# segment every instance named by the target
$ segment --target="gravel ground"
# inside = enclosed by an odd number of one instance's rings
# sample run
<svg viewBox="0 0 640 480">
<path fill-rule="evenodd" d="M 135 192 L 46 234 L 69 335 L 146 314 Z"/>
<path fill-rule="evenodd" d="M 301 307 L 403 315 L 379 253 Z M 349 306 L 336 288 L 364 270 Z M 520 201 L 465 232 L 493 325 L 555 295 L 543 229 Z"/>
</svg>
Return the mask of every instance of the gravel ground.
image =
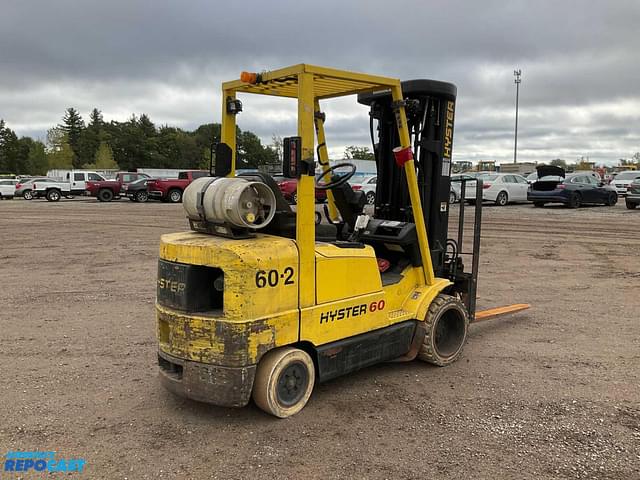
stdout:
<svg viewBox="0 0 640 480">
<path fill-rule="evenodd" d="M 7 450 L 55 450 L 63 457 L 84 457 L 87 464 L 83 478 L 135 479 L 178 478 L 368 478 L 379 479 L 442 478 L 559 478 L 640 479 L 640 212 L 626 210 L 623 205 L 572 210 L 552 207 L 538 210 L 529 205 L 484 208 L 478 303 L 481 308 L 523 302 L 532 304 L 530 311 L 473 326 L 462 360 L 447 368 L 436 368 L 419 362 L 379 365 L 317 387 L 308 406 L 295 417 L 278 421 L 252 406 L 232 411 L 178 399 L 162 389 L 157 380 L 154 308 L 158 235 L 187 228 L 181 206 L 156 203 L 140 204 L 124 201 L 102 204 L 86 199 L 53 202 L 16 200 L 0 202 L 0 366 L 4 374 L 0 387 L 0 448 Z"/>
</svg>

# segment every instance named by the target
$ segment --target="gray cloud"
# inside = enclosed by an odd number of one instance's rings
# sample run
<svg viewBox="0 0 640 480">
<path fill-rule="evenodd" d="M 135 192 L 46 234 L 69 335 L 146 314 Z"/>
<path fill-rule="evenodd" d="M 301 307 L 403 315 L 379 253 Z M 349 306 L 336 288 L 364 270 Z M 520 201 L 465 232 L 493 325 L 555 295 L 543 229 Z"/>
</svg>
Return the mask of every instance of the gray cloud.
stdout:
<svg viewBox="0 0 640 480">
<path fill-rule="evenodd" d="M 36 1 L 4 0 L 0 22 L 0 117 L 19 133 L 43 137 L 45 129 L 59 122 L 65 107 L 75 106 L 86 116 L 93 106 L 102 109 L 106 118 L 122 120 L 134 113 L 147 112 L 156 123 L 177 125 L 188 128 L 220 119 L 220 82 L 237 77 L 240 71 L 269 69 L 304 62 L 406 78 L 434 78 L 456 83 L 459 92 L 454 145 L 455 159 L 491 159 L 508 162 L 513 153 L 514 95 L 513 68 L 522 68 L 519 159 L 546 160 L 560 156 L 569 160 L 584 155 L 600 162 L 612 162 L 640 150 L 638 131 L 640 106 L 637 26 L 640 20 L 640 3 L 633 1 L 434 1 L 402 0 L 391 4 L 383 0 L 352 2 L 327 1 L 311 3 L 295 1 L 246 2 L 170 1 Z M 240 127 L 252 129 L 268 142 L 272 134 L 289 135 L 295 130 L 295 108 L 283 101 L 246 98 L 246 112 L 239 118 Z M 327 127 L 332 154 L 339 155 L 347 144 L 369 144 L 366 109 L 345 101 L 327 104 Z"/>
</svg>

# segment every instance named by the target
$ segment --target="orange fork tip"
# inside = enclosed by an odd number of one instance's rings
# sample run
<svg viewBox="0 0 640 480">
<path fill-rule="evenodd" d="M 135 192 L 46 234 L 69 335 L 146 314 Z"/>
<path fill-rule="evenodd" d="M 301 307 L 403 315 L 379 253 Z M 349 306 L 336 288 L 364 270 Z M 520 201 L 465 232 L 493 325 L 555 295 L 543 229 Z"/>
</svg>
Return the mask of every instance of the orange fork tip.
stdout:
<svg viewBox="0 0 640 480">
<path fill-rule="evenodd" d="M 522 311 L 530 308 L 530 304 L 512 304 L 514 305 L 502 306 L 480 311 L 477 311 L 476 313 L 474 322 L 478 322 L 495 318 L 499 316 L 510 314 Z"/>
</svg>

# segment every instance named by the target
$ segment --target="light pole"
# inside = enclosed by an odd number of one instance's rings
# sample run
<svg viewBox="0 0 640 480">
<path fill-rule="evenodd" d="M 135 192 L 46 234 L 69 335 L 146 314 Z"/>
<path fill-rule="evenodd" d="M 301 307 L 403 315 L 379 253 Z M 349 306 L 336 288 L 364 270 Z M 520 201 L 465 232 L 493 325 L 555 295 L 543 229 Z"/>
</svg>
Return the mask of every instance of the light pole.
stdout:
<svg viewBox="0 0 640 480">
<path fill-rule="evenodd" d="M 521 82 L 521 70 L 514 70 L 514 75 L 515 77 L 514 82 L 516 85 L 516 104 L 515 125 L 515 129 L 514 150 L 514 164 L 517 160 L 517 146 L 518 124 L 518 115 L 519 93 L 519 86 Z"/>
</svg>

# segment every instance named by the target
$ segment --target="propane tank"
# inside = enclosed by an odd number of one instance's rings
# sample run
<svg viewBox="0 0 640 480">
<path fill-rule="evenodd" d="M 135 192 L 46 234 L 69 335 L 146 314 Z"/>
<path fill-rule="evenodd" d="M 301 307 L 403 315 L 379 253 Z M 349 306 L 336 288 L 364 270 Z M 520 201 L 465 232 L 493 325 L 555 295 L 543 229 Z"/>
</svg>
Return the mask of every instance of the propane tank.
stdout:
<svg viewBox="0 0 640 480">
<path fill-rule="evenodd" d="M 195 180 L 185 189 L 183 197 L 183 205 L 189 219 L 199 221 L 205 221 L 218 224 L 224 223 L 243 228 L 258 229 L 267 226 L 275 215 L 276 203 L 275 196 L 271 189 L 264 183 L 252 181 L 237 177 L 232 178 L 222 177 L 202 177 Z"/>
</svg>

